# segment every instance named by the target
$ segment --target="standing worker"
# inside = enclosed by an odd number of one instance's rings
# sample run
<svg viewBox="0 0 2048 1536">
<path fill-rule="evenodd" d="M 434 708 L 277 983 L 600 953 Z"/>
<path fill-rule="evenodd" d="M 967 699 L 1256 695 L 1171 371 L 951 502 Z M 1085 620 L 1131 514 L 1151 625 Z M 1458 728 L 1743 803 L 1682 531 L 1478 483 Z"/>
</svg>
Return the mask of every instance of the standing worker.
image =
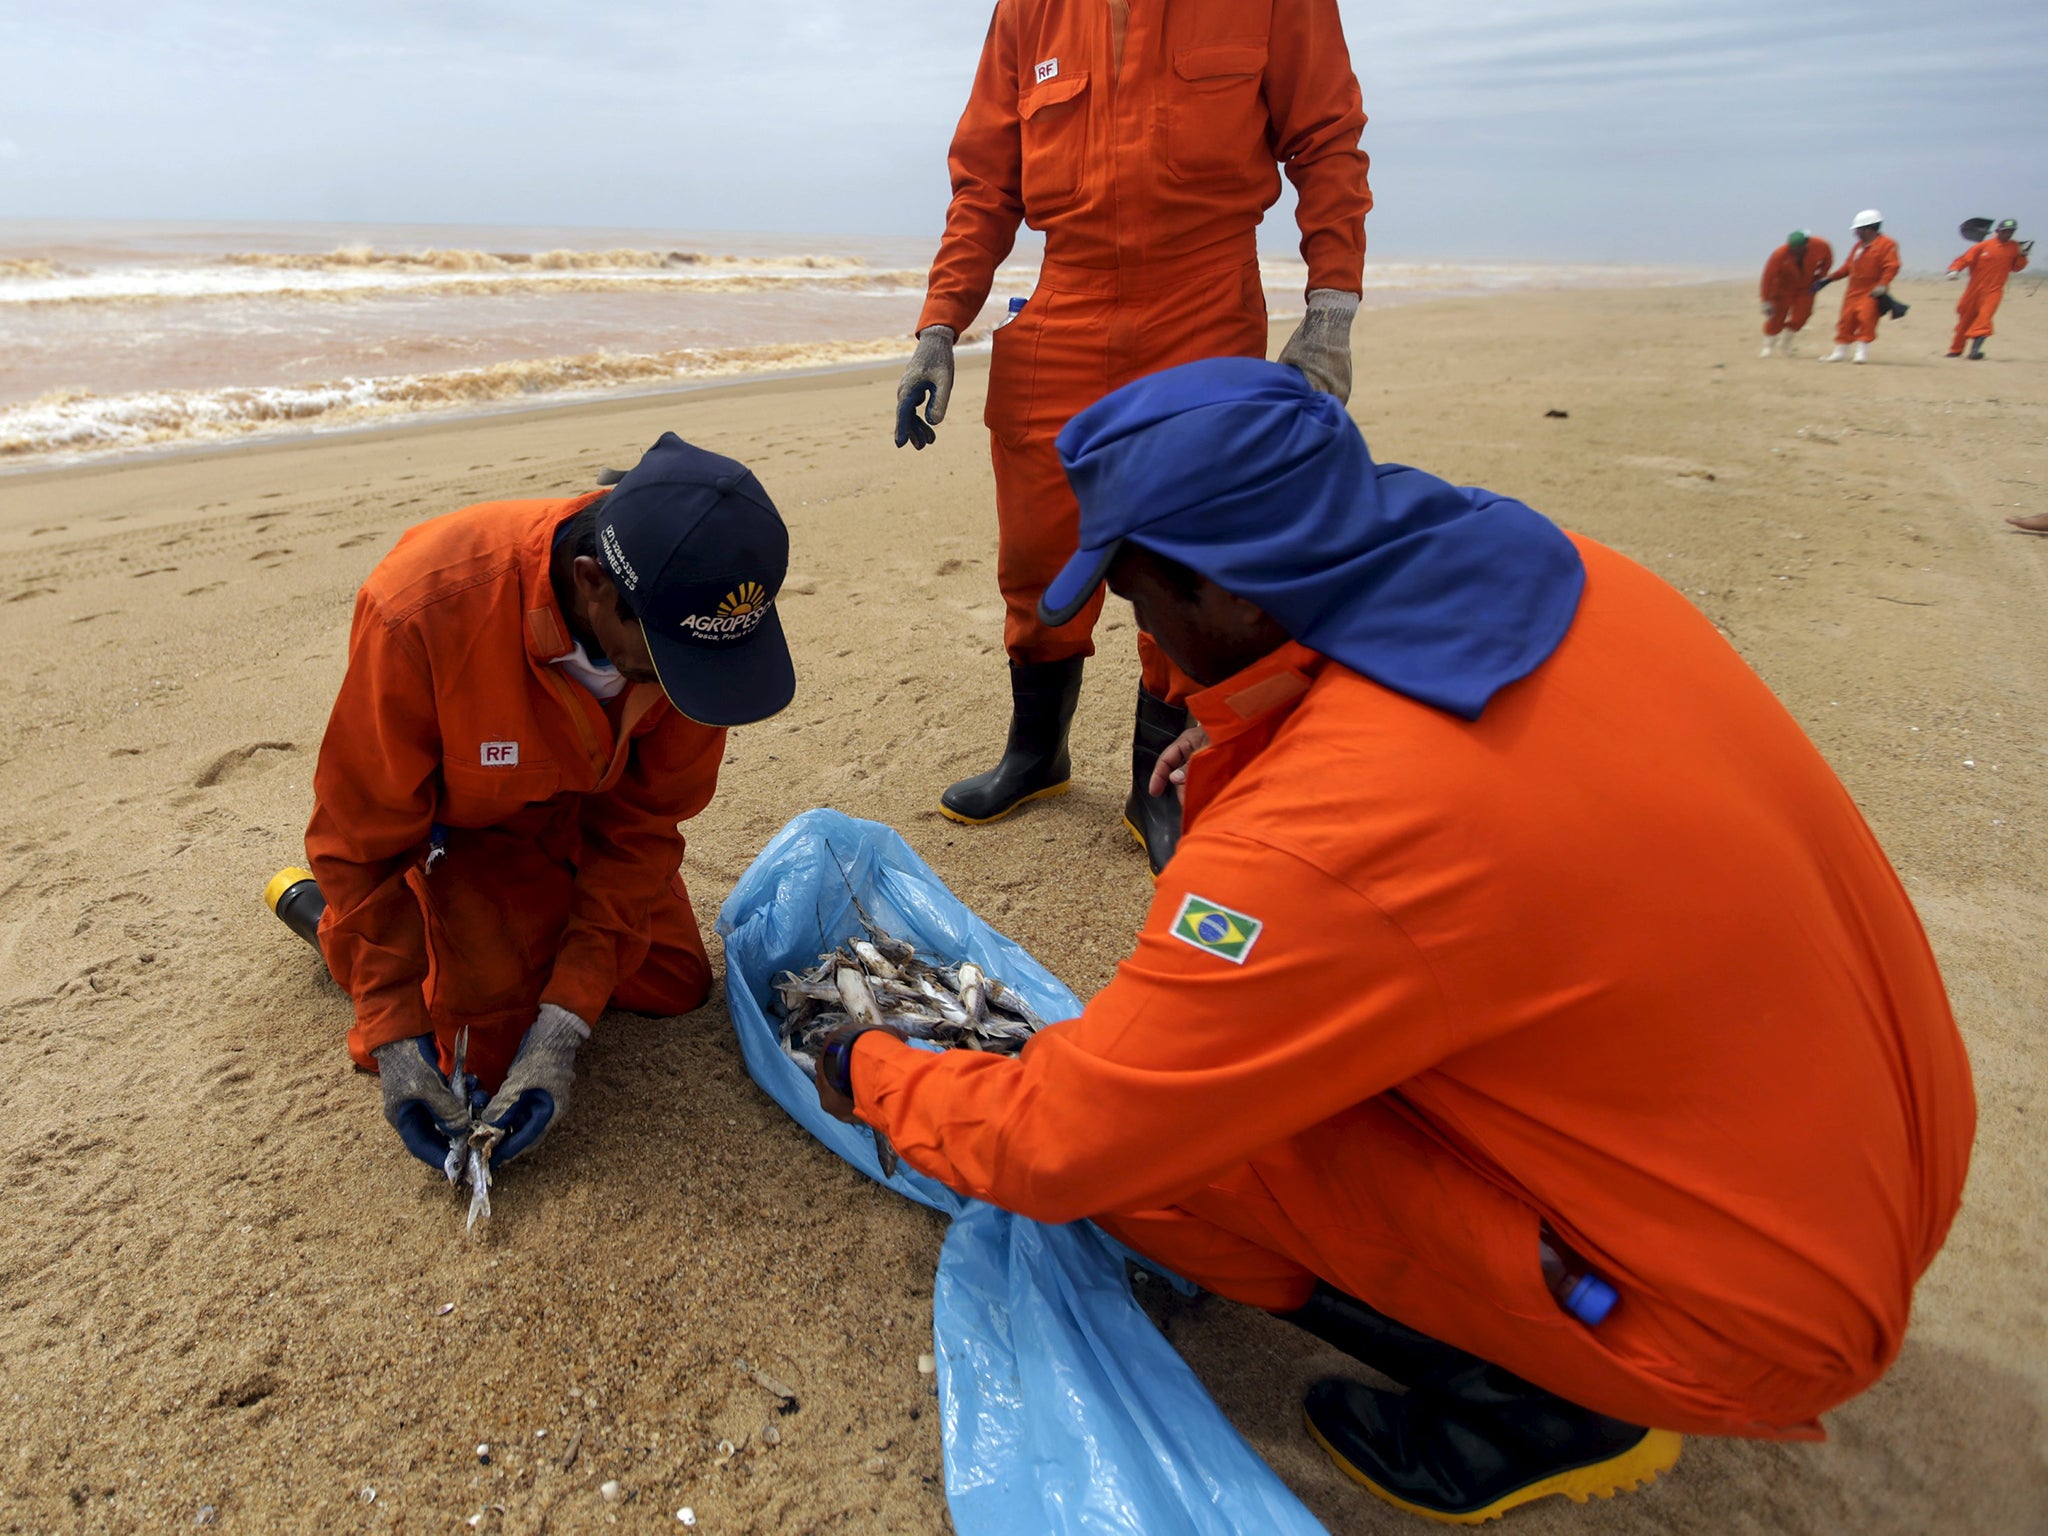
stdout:
<svg viewBox="0 0 2048 1536">
<path fill-rule="evenodd" d="M 1817 287 L 1832 263 L 1832 248 L 1826 240 L 1813 238 L 1807 230 L 1793 230 L 1764 266 L 1760 286 L 1765 342 L 1760 355 L 1768 358 L 1778 351 L 1788 357 L 1793 354 L 1795 338 L 1811 316 Z"/>
<path fill-rule="evenodd" d="M 607 1005 L 664 1016 L 693 1011 L 707 996 L 712 973 L 679 868 L 685 843 L 679 827 L 712 799 L 728 727 L 767 718 L 791 701 L 795 677 L 773 601 L 787 569 L 787 533 L 764 489 L 744 466 L 666 435 L 607 494 L 474 505 L 408 530 L 358 593 L 346 672 L 319 752 L 306 845 L 317 889 L 289 870 L 272 882 L 272 909 L 316 944 L 355 1008 L 346 1046 L 359 1068 L 380 1073 L 385 1116 L 413 1154 L 440 1172 L 453 1138 L 469 1135 L 473 1113 L 501 1132 L 493 1165 L 526 1153 L 567 1112 L 575 1053 Z M 490 1099 L 481 1108 L 454 1093 L 448 1078 L 466 1031 L 466 1068 Z"/>
<path fill-rule="evenodd" d="M 1948 358 L 1963 357 L 1966 340 L 1970 360 L 1984 360 L 1983 342 L 1994 334 L 1992 321 L 2000 305 L 2009 276 L 2028 267 L 2028 244 L 2016 240 L 2016 219 L 2001 219 L 1993 236 L 1976 244 L 1956 259 L 1949 270 L 1951 281 L 1967 269 L 1970 279 L 1957 307 L 1959 319 Z"/>
<path fill-rule="evenodd" d="M 899 387 L 895 442 L 925 446 L 944 417 L 954 378 L 953 345 L 978 314 L 1022 221 L 1046 236 L 1044 262 L 1030 303 L 995 335 L 984 419 L 991 434 L 1012 710 L 1004 754 L 993 769 L 949 786 L 939 798 L 944 815 L 967 824 L 999 820 L 1025 801 L 1066 793 L 1070 777 L 1068 735 L 1100 600 L 1058 625 L 1042 623 L 1037 608 L 1046 585 L 1076 547 L 1078 513 L 1053 443 L 1068 418 L 1123 382 L 1177 363 L 1217 355 L 1266 356 L 1267 320 L 1255 234 L 1280 191 L 1281 166 L 1296 187 L 1308 310 L 1281 357 L 1342 402 L 1351 390 L 1350 328 L 1359 300 L 1369 194 L 1360 91 L 1349 61 L 1336 0 L 1149 0 L 998 0 L 968 104 L 950 148 L 953 197 L 917 331 L 918 345 Z M 1187 683 L 1144 634 L 1127 822 L 1158 872 L 1178 839 L 1178 802 L 1148 793 L 1152 765 L 1185 726 Z"/>
<path fill-rule="evenodd" d="M 1833 352 L 1819 359 L 1825 363 L 1851 359 L 1850 344 L 1854 344 L 1853 363 L 1867 363 L 1869 344 L 1875 340 L 1880 315 L 1891 310 L 1889 286 L 1902 266 L 1897 242 L 1882 233 L 1882 214 L 1875 209 L 1862 211 L 1855 220 L 1856 243 L 1841 267 L 1826 280 L 1848 279 L 1837 327 Z"/>
<path fill-rule="evenodd" d="M 1140 379 L 1075 418 L 1058 442 L 1081 502 L 1080 549 L 1044 597 L 1054 623 L 1108 581 L 1200 690 L 1190 700 L 1201 733 L 1161 757 L 1162 778 L 1184 772 L 1187 832 L 1128 959 L 1078 1018 L 1042 1029 L 1017 1056 L 918 1050 L 882 1031 L 838 1032 L 819 1054 L 820 1104 L 886 1134 L 905 1163 L 965 1194 L 1051 1224 L 1087 1217 L 1167 1270 L 1304 1327 L 1409 1389 L 1403 1395 L 1333 1378 L 1307 1394 L 1309 1430 L 1349 1476 L 1412 1512 L 1472 1524 L 1539 1497 L 1623 1491 L 1673 1465 L 1682 1433 L 1818 1440 L 1820 1415 L 1876 1382 L 1900 1349 L 1912 1296 L 1958 1210 L 1976 1116 L 1968 1062 L 1920 922 L 1856 804 L 1794 720 L 1705 616 L 1644 568 L 1505 497 L 1372 460 L 1345 411 L 1276 364 L 1220 358 Z"/>
</svg>

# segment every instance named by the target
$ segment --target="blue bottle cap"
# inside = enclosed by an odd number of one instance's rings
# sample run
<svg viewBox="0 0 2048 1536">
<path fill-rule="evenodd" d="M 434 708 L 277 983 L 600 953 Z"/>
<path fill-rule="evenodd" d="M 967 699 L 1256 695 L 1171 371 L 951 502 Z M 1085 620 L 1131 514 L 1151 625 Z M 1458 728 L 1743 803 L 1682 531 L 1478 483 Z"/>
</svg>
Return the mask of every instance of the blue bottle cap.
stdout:
<svg viewBox="0 0 2048 1536">
<path fill-rule="evenodd" d="M 1588 1274 L 1580 1277 L 1572 1287 L 1565 1304 L 1568 1313 L 1588 1326 L 1596 1326 L 1603 1322 L 1618 1301 L 1618 1293 L 1610 1284 L 1594 1275 Z"/>
<path fill-rule="evenodd" d="M 1008 301 L 1008 313 L 1014 315 L 1024 309 L 1028 299 L 1023 296 L 1013 296 Z"/>
</svg>

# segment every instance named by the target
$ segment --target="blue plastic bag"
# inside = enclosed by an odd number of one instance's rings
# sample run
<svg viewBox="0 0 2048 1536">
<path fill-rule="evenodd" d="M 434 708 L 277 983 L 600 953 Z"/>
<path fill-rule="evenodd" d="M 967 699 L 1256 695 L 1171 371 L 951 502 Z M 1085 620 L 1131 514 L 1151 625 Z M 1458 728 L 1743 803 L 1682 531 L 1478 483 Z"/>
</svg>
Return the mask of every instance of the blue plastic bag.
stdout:
<svg viewBox="0 0 2048 1536">
<path fill-rule="evenodd" d="M 770 1096 L 832 1151 L 880 1183 L 952 1217 L 934 1287 L 934 1327 L 949 1507 L 959 1536 L 1229 1536 L 1245 1530 L 1304 1536 L 1324 1529 L 1235 1430 L 1133 1299 L 1124 1275 L 1122 1247 L 1088 1222 L 1052 1227 L 967 1199 L 906 1167 L 884 1181 L 870 1131 L 826 1116 L 809 1077 L 781 1052 L 769 1011 L 775 974 L 812 966 L 820 954 L 861 933 L 854 893 L 877 926 L 935 956 L 971 959 L 1020 993 L 1048 1021 L 1079 1014 L 1079 1001 L 1028 954 L 967 909 L 892 829 L 825 809 L 794 818 L 763 850 L 720 910 L 728 1005 L 749 1071 Z"/>
</svg>

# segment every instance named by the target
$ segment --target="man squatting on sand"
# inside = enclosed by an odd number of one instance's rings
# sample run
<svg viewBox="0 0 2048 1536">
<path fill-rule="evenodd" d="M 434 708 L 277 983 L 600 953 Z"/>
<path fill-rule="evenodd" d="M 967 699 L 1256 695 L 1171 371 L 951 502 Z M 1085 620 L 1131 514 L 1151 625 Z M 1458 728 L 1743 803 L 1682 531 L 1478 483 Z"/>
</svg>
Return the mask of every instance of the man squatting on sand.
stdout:
<svg viewBox="0 0 2048 1536">
<path fill-rule="evenodd" d="M 1185 832 L 1129 959 L 1078 1019 L 1043 1030 L 1016 1057 L 917 1050 L 881 1031 L 842 1032 L 819 1059 L 820 1101 L 885 1133 L 906 1163 L 966 1194 L 1050 1223 L 1086 1217 L 1187 1280 L 1298 1323 L 1409 1389 L 1402 1395 L 1329 1379 L 1305 1403 L 1310 1431 L 1351 1477 L 1413 1512 L 1470 1523 L 1541 1495 L 1612 1493 L 1674 1464 L 1682 1433 L 1814 1440 L 1820 1414 L 1876 1382 L 1900 1348 L 1912 1294 L 1957 1211 L 1976 1117 L 1968 1065 L 1931 952 L 1906 895 L 1854 803 L 1796 723 L 1703 615 L 1642 567 L 1507 498 L 1373 461 L 1342 405 L 1278 364 L 1227 358 L 1155 373 L 1084 410 L 1058 437 L 1080 507 L 1078 552 L 1044 593 L 1045 624 L 1056 628 L 1106 580 L 1200 691 L 1189 700 L 1201 737 L 1168 750 L 1161 770 L 1185 761 Z M 1610 1311 L 1560 1308 L 1545 1269 L 1599 1276 L 1619 1294 Z"/>
<path fill-rule="evenodd" d="M 1360 137 L 1365 119 L 1335 0 L 1153 0 L 998 0 L 974 84 L 949 152 L 953 195 L 917 329 L 918 347 L 899 385 L 896 442 L 926 446 L 945 414 L 954 378 L 953 344 L 979 312 L 1022 221 L 1045 234 L 1044 262 L 1028 306 L 994 336 L 985 417 L 991 437 L 1012 713 L 1004 753 L 995 768 L 947 787 L 940 809 L 956 822 L 992 822 L 1027 800 L 1064 793 L 1070 780 L 1068 736 L 1100 599 L 1050 624 L 1039 616 L 1043 590 L 1076 547 L 1078 513 L 1053 442 L 1068 418 L 1115 386 L 1167 366 L 1212 356 L 1266 357 L 1267 319 L 1256 241 L 1258 222 L 1279 196 L 1282 165 L 1297 191 L 1302 254 L 1308 268 L 1307 312 L 1281 357 L 1342 401 L 1351 388 L 1350 329 L 1358 304 L 1370 193 Z M 1157 872 L 1171 855 L 1181 819 L 1175 799 L 1147 794 L 1153 762 L 1185 727 L 1188 681 L 1142 632 L 1132 780 L 1124 818 Z"/>
<path fill-rule="evenodd" d="M 568 1110 L 575 1052 L 607 1005 L 668 1017 L 696 1009 L 710 989 L 710 966 L 679 868 L 685 843 L 679 827 L 712 799 L 728 727 L 771 717 L 792 699 L 795 676 L 773 602 L 787 569 L 787 532 L 762 486 L 743 466 L 665 435 L 609 493 L 475 505 L 411 528 L 367 579 L 357 599 L 347 669 L 317 761 L 307 851 L 325 906 L 317 938 L 333 976 L 355 1002 L 347 1049 L 360 1067 L 381 1073 L 385 1115 L 412 1152 L 437 1170 L 474 1113 L 504 1131 L 493 1165 L 526 1153 Z M 448 1084 L 458 1033 L 467 1028 L 467 1061 L 489 1103 L 463 1103 Z"/>
<path fill-rule="evenodd" d="M 1765 341 L 1760 355 L 1768 357 L 1776 353 L 1791 357 L 1797 336 L 1811 316 L 1818 287 L 1826 277 L 1833 258 L 1832 245 L 1802 229 L 1792 231 L 1785 242 L 1768 259 L 1759 282 Z"/>
</svg>

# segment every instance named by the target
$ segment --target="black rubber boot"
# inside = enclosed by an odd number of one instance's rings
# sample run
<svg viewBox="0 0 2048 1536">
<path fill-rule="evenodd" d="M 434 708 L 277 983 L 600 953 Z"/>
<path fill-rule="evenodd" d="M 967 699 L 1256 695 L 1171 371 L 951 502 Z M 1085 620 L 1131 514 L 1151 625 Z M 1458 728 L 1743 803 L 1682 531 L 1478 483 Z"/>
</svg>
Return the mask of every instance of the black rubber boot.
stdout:
<svg viewBox="0 0 2048 1536">
<path fill-rule="evenodd" d="M 1065 794 L 1070 786 L 1069 729 L 1078 699 L 1084 659 L 1077 657 L 1050 663 L 1010 664 L 1013 710 L 1004 754 L 994 769 L 951 785 L 940 796 L 940 811 L 950 819 L 967 824 L 981 824 L 1001 819 L 1026 801 Z"/>
<path fill-rule="evenodd" d="M 1461 1371 L 1486 1363 L 1467 1352 L 1412 1329 L 1328 1284 L 1319 1282 L 1305 1306 L 1292 1312 L 1275 1314 L 1402 1385 L 1413 1388 L 1437 1376 Z"/>
<path fill-rule="evenodd" d="M 1308 1431 L 1346 1475 L 1395 1506 L 1447 1523 L 1477 1525 L 1540 1498 L 1561 1494 L 1579 1503 L 1640 1487 L 1677 1463 L 1681 1443 L 1678 1434 L 1625 1423 L 1574 1405 L 1483 1362 L 1478 1370 L 1400 1395 L 1341 1379 L 1329 1379 L 1312 1386 L 1304 1404 Z"/>
<path fill-rule="evenodd" d="M 266 904 L 285 925 L 319 952 L 318 925 L 325 909 L 325 901 L 310 871 L 298 868 L 288 868 L 278 872 L 269 883 L 264 894 Z"/>
<path fill-rule="evenodd" d="M 1162 871 L 1177 846 L 1181 825 L 1180 798 L 1171 790 L 1157 797 L 1149 793 L 1150 778 L 1160 756 L 1187 728 L 1188 710 L 1152 695 L 1141 686 L 1138 693 L 1132 757 L 1132 788 L 1124 809 L 1124 822 L 1146 851 L 1154 877 Z"/>
<path fill-rule="evenodd" d="M 1983 349 L 1984 337 L 1971 338 L 1968 356 L 1969 360 L 1984 360 L 1985 355 Z"/>
<path fill-rule="evenodd" d="M 1676 1434 L 1625 1423 L 1577 1406 L 1457 1347 L 1431 1338 L 1324 1284 L 1301 1310 L 1281 1315 L 1410 1389 L 1405 1393 L 1383 1391 L 1336 1377 L 1315 1384 L 1304 1403 L 1308 1431 L 1347 1475 L 1395 1506 L 1448 1523 L 1477 1524 L 1538 1498 L 1560 1494 L 1581 1502 L 1639 1486 L 1676 1463 L 1681 1440 Z"/>
</svg>

